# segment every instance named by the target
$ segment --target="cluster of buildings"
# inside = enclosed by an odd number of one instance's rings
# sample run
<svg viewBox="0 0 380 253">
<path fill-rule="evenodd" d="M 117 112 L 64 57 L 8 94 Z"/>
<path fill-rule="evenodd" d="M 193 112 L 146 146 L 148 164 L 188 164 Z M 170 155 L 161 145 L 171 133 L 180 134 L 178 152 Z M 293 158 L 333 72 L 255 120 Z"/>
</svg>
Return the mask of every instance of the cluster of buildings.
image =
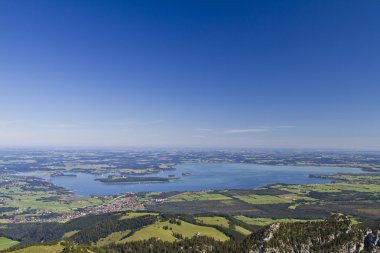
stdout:
<svg viewBox="0 0 380 253">
<path fill-rule="evenodd" d="M 8 220 L 11 223 L 15 223 L 38 222 L 42 223 L 45 222 L 59 222 L 66 221 L 77 218 L 92 214 L 99 214 L 116 212 L 128 210 L 139 210 L 143 208 L 143 206 L 137 197 L 131 194 L 126 195 L 118 196 L 111 201 L 96 207 L 88 207 L 75 210 L 71 212 L 60 215 L 55 215 L 50 212 L 44 212 L 38 213 L 38 216 L 33 216 L 21 218 L 16 218 Z"/>
</svg>

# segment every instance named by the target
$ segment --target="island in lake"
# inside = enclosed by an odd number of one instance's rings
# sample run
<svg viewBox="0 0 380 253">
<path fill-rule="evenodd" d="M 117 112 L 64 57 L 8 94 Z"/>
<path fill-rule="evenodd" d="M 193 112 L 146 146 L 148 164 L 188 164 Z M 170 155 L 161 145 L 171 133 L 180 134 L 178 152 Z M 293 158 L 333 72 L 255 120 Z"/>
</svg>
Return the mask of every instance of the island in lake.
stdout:
<svg viewBox="0 0 380 253">
<path fill-rule="evenodd" d="M 94 180 L 99 181 L 105 183 L 130 183 L 147 182 L 151 183 L 158 182 L 169 182 L 179 178 L 169 177 L 171 178 L 159 177 L 136 177 L 120 176 L 110 175 L 106 178 L 98 178 Z"/>
<path fill-rule="evenodd" d="M 56 172 L 54 173 L 53 173 L 49 176 L 54 177 L 77 177 L 77 175 L 75 174 L 69 174 L 61 172 Z"/>
</svg>

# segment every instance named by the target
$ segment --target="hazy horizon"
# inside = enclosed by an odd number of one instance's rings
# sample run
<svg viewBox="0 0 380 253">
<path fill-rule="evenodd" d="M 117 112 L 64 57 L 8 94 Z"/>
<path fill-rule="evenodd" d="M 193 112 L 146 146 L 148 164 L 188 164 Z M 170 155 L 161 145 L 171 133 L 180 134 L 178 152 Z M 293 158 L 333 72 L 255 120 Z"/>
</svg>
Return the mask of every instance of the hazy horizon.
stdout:
<svg viewBox="0 0 380 253">
<path fill-rule="evenodd" d="M 20 146 L 0 145 L 0 151 L 30 151 L 34 150 L 39 151 L 110 151 L 120 152 L 125 151 L 136 151 L 140 152 L 149 151 L 216 151 L 223 151 L 240 152 L 244 151 L 251 152 L 306 152 L 304 153 L 313 152 L 322 152 L 343 153 L 347 152 L 351 153 L 367 153 L 378 152 L 378 149 L 354 148 L 322 148 L 314 147 L 316 148 L 306 147 L 236 147 L 210 146 L 171 146 L 119 146 L 70 146 L 58 145 L 54 146 L 48 145 L 28 145 Z"/>
</svg>

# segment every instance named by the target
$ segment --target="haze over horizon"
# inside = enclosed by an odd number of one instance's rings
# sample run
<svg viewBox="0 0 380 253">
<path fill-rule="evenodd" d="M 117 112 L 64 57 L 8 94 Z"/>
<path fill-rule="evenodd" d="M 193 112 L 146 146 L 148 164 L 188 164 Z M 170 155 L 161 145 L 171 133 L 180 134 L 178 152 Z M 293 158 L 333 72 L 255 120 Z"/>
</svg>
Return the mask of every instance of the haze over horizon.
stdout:
<svg viewBox="0 0 380 253">
<path fill-rule="evenodd" d="M 311 148 L 380 150 L 380 48 L 380 2 L 375 0 L 363 1 L 238 1 L 65 1 L 29 1 L 13 0 L 0 2 L 0 146 L 125 146 L 178 147 Z"/>
</svg>

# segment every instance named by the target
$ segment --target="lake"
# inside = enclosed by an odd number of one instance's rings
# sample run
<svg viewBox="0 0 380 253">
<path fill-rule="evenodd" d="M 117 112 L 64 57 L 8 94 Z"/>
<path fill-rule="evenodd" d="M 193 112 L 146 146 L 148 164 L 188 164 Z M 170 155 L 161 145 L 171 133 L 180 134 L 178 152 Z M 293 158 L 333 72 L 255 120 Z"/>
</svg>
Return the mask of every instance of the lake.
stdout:
<svg viewBox="0 0 380 253">
<path fill-rule="evenodd" d="M 102 176 L 84 173 L 74 173 L 78 177 L 51 177 L 41 174 L 33 174 L 47 179 L 56 185 L 61 186 L 73 191 L 77 196 L 102 195 L 109 195 L 118 194 L 126 192 L 148 192 L 153 191 L 157 192 L 180 191 L 216 190 L 225 189 L 239 189 L 256 188 L 275 183 L 300 184 L 317 184 L 330 182 L 330 180 L 309 177 L 310 174 L 318 174 L 329 175 L 339 173 L 362 173 L 361 169 L 353 168 L 328 167 L 308 166 L 276 166 L 249 164 L 204 163 L 188 163 L 177 165 L 175 170 L 165 171 L 144 176 L 149 176 L 168 177 L 168 175 L 174 175 L 180 179 L 169 182 L 161 183 L 103 183 L 93 179 L 109 176 L 105 175 Z M 182 173 L 190 173 L 191 175 L 183 177 Z"/>
</svg>

